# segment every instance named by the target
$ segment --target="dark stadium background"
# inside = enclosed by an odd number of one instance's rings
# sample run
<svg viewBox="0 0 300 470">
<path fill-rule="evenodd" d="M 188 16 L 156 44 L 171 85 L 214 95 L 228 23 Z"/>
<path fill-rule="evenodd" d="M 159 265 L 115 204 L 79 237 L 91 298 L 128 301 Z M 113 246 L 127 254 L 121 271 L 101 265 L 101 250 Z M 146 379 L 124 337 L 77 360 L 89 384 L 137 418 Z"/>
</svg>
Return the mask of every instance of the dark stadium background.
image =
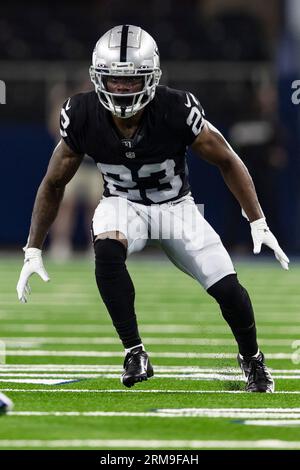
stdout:
<svg viewBox="0 0 300 470">
<path fill-rule="evenodd" d="M 299 227 L 299 175 L 299 107 L 292 103 L 292 82 L 300 78 L 300 1 L 256 0 L 249 2 L 241 0 L 155 0 L 151 1 L 87 0 L 83 2 L 6 2 L 1 4 L 0 25 L 0 79 L 6 83 L 6 104 L 0 105 L 0 199 L 1 203 L 0 246 L 3 251 L 22 247 L 27 237 L 34 198 L 55 143 L 47 128 L 50 90 L 53 86 L 63 84 L 74 88 L 87 81 L 92 50 L 97 39 L 109 28 L 124 23 L 139 25 L 153 35 L 159 46 L 163 76 L 162 83 L 191 91 L 200 99 L 208 119 L 220 129 L 236 149 L 241 144 L 240 133 L 242 126 L 248 122 L 256 123 L 260 129 L 266 120 L 273 131 L 273 138 L 242 147 L 240 154 L 252 173 L 269 224 L 284 249 L 293 255 L 300 252 Z M 232 252 L 247 253 L 252 248 L 248 224 L 241 216 L 239 207 L 228 191 L 216 169 L 190 155 L 190 178 L 196 202 L 205 203 L 205 214 Z M 80 249 L 86 241 L 82 227 L 82 215 L 80 208 L 74 237 L 75 246 Z"/>
</svg>

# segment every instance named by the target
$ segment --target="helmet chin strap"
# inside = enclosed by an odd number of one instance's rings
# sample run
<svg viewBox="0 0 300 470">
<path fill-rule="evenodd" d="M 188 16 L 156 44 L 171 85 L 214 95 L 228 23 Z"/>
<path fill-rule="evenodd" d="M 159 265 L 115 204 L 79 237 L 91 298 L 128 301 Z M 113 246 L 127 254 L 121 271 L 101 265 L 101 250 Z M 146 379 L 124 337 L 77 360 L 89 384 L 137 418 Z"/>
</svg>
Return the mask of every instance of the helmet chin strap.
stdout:
<svg viewBox="0 0 300 470">
<path fill-rule="evenodd" d="M 95 89 L 97 93 L 99 99 L 102 105 L 113 114 L 122 119 L 128 118 L 134 115 L 146 106 L 153 98 L 155 93 L 153 88 L 145 90 L 145 92 L 138 95 L 132 96 L 132 104 L 128 105 L 128 106 L 116 103 L 115 98 L 112 93 L 108 94 L 104 92 L 106 91 L 100 90 L 100 86 L 96 86 Z M 146 95 L 148 98 L 143 104 L 142 100 Z"/>
</svg>

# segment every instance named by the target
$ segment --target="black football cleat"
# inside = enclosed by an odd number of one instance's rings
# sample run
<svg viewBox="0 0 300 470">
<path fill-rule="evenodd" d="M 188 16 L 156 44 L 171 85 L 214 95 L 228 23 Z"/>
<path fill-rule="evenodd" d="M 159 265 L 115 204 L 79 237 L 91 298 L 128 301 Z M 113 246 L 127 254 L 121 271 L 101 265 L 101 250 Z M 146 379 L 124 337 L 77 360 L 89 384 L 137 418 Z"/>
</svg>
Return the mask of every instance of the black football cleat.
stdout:
<svg viewBox="0 0 300 470">
<path fill-rule="evenodd" d="M 242 358 L 238 353 L 238 362 L 247 380 L 245 391 L 249 392 L 253 392 L 270 393 L 274 392 L 275 385 L 271 375 L 267 367 L 264 362 L 264 356 L 262 352 L 260 352 L 258 357 Z"/>
<path fill-rule="evenodd" d="M 141 347 L 137 347 L 132 350 L 126 356 L 124 362 L 124 371 L 121 377 L 121 383 L 127 387 L 132 387 L 135 383 L 140 382 L 146 380 L 154 375 L 153 369 L 150 363 L 147 353 Z"/>
<path fill-rule="evenodd" d="M 7 396 L 0 392 L 0 414 L 3 414 L 13 409 L 13 403 Z"/>
</svg>

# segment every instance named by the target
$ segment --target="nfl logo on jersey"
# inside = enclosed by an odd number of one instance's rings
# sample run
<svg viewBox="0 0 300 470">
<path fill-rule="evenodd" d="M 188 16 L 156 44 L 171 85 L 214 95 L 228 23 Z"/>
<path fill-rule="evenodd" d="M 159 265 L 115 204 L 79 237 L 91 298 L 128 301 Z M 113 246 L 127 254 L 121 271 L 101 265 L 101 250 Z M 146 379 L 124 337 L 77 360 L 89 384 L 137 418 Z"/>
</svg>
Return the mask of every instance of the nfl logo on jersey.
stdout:
<svg viewBox="0 0 300 470">
<path fill-rule="evenodd" d="M 128 158 L 132 159 L 136 157 L 134 156 L 136 156 L 134 152 L 125 152 L 125 156 Z"/>
<path fill-rule="evenodd" d="M 122 142 L 123 146 L 127 148 L 125 149 L 131 149 L 132 147 L 132 142 L 131 140 L 127 140 L 123 139 Z M 127 158 L 132 159 L 136 157 L 135 152 L 130 151 L 126 151 L 125 154 L 125 155 Z"/>
</svg>

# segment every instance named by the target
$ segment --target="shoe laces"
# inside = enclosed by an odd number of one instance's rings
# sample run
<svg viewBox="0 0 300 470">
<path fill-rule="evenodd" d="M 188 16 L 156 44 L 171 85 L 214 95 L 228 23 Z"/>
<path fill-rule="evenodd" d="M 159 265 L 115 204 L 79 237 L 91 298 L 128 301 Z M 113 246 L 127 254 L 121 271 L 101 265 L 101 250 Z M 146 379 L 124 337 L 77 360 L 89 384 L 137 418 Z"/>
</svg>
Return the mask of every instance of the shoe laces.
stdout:
<svg viewBox="0 0 300 470">
<path fill-rule="evenodd" d="M 129 364 L 134 363 L 137 365 L 139 364 L 139 358 L 140 354 L 144 351 L 142 349 L 138 349 L 130 352 L 126 355 L 124 362 L 124 368 L 129 365 Z"/>
<path fill-rule="evenodd" d="M 262 359 L 254 358 L 250 360 L 249 365 L 250 366 L 249 377 L 253 377 L 253 381 L 256 381 L 257 378 L 263 377 L 264 379 L 268 379 L 266 366 L 265 365 Z"/>
</svg>

